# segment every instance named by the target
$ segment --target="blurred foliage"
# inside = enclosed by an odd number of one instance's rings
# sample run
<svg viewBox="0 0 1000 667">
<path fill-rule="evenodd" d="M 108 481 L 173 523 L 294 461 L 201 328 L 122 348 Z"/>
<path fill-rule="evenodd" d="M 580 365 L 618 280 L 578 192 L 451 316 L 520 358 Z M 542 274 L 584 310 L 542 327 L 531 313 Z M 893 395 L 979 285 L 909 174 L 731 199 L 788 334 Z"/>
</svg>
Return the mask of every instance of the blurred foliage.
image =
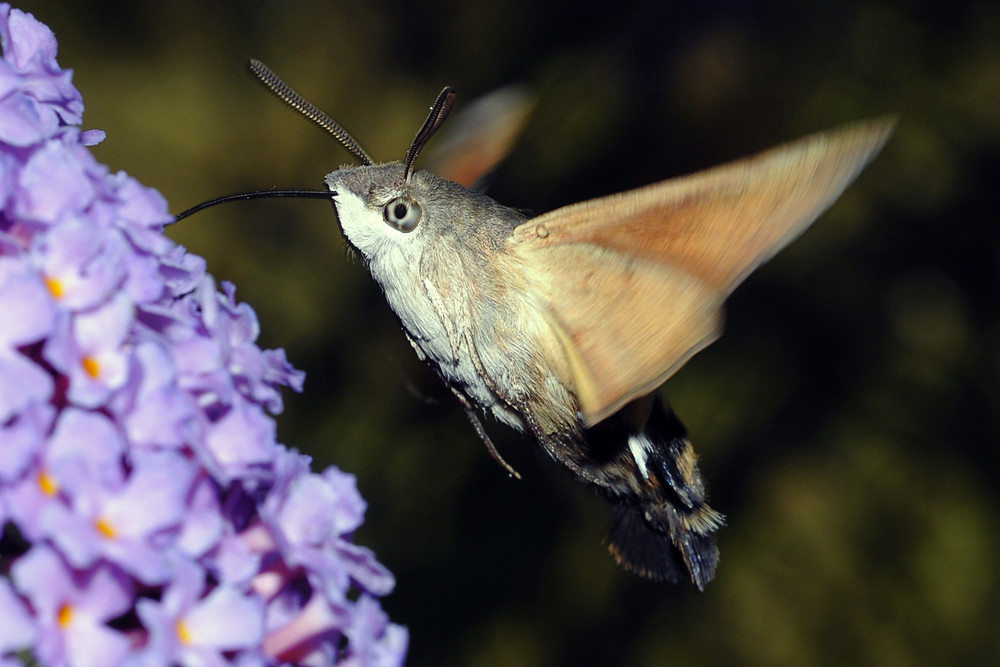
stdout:
<svg viewBox="0 0 1000 667">
<path fill-rule="evenodd" d="M 176 211 L 220 194 L 274 187 L 320 187 L 322 176 L 349 158 L 334 142 L 268 95 L 245 71 L 248 57 L 259 57 L 339 120 L 379 159 L 400 158 L 441 85 L 456 85 L 462 102 L 509 83 L 526 84 L 538 101 L 519 146 L 493 177 L 490 193 L 504 204 L 539 211 L 684 173 L 847 121 L 889 112 L 902 117 L 896 134 L 882 155 L 816 226 L 742 286 L 730 301 L 727 334 L 668 382 L 664 389 L 693 434 L 716 507 L 727 514 L 719 576 L 706 592 L 647 584 L 617 570 L 600 545 L 607 513 L 602 501 L 505 428 L 489 425 L 503 453 L 525 477 L 512 482 L 486 455 L 454 400 L 417 361 L 364 269 L 346 254 L 329 205 L 314 201 L 238 203 L 200 214 L 170 233 L 207 260 L 215 277 L 234 281 L 262 319 L 263 344 L 283 348 L 308 377 L 304 395 L 290 395 L 278 429 L 283 442 L 356 473 L 370 509 L 360 536 L 398 576 L 398 589 L 384 602 L 393 619 L 412 628 L 411 665 L 705 664 L 822 665 L 996 664 L 1000 659 L 1000 582 L 998 449 L 1000 390 L 1000 194 L 1000 4 L 889 1 L 656 3 L 640 0 L 553 2 L 284 1 L 174 2 L 48 1 L 20 3 L 53 28 L 87 103 L 86 126 L 109 131 L 97 157 L 161 190 Z"/>
</svg>

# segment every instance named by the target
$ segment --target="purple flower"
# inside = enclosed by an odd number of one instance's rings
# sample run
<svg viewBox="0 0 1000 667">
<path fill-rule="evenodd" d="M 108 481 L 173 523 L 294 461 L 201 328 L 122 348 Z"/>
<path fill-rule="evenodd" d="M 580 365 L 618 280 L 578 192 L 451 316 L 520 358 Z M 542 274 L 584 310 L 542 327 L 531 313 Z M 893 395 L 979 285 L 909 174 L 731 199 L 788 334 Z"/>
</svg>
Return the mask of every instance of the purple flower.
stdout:
<svg viewBox="0 0 1000 667">
<path fill-rule="evenodd" d="M 120 389 L 126 382 L 131 349 L 125 343 L 132 327 L 135 312 L 134 305 L 125 294 L 118 292 L 91 309 L 63 318 L 43 348 L 43 357 L 68 380 L 67 399 L 77 405 L 93 408 L 102 407 L 116 390 Z"/>
<path fill-rule="evenodd" d="M 86 147 L 103 138 L 103 132 L 81 130 L 83 103 L 69 72 L 57 66 L 55 36 L 30 15 L 0 4 L 0 405 L 0 523 L 5 529 L 4 570 L 0 570 L 0 664 L 130 665 L 240 665 L 400 664 L 407 650 L 407 630 L 390 622 L 375 598 L 390 592 L 395 580 L 370 551 L 352 542 L 366 509 L 353 477 L 336 469 L 311 473 L 309 459 L 277 443 L 274 416 L 282 410 L 281 387 L 301 391 L 304 375 L 289 364 L 283 350 L 261 350 L 256 342 L 260 327 L 253 309 L 236 301 L 234 286 L 224 283 L 220 292 L 201 258 L 186 252 L 161 233 L 171 218 L 159 193 L 98 163 Z"/>
<path fill-rule="evenodd" d="M 102 564 L 85 571 L 78 571 L 68 566 L 55 550 L 43 545 L 34 547 L 14 564 L 11 574 L 15 586 L 27 599 L 33 609 L 38 637 L 33 651 L 40 662 L 47 665 L 64 664 L 80 667 L 119 664 L 129 651 L 129 642 L 124 634 L 109 627 L 106 622 L 121 615 L 131 606 L 134 593 L 130 580 L 114 567 Z"/>
<path fill-rule="evenodd" d="M 83 220 L 70 220 L 52 229 L 47 235 L 37 237 L 38 242 L 32 251 L 53 299 L 65 308 L 73 310 L 86 310 L 104 301 L 121 283 L 127 269 L 123 261 L 126 248 L 124 239 L 119 233 L 93 234 L 92 225 Z"/>
<path fill-rule="evenodd" d="M 261 513 L 273 539 L 280 544 L 290 563 L 306 566 L 315 578 L 312 583 L 326 594 L 332 604 L 340 604 L 349 580 L 361 582 L 365 589 L 379 595 L 387 593 L 395 586 L 393 576 L 376 561 L 371 552 L 350 542 L 350 537 L 363 520 L 365 504 L 356 490 L 355 477 L 331 468 L 322 475 L 297 473 L 288 477 L 278 492 L 273 492 L 265 502 Z"/>
<path fill-rule="evenodd" d="M 134 457 L 134 468 L 121 488 L 110 488 L 83 469 L 77 468 L 67 475 L 62 492 L 70 503 L 49 503 L 39 518 L 41 533 L 60 549 L 70 563 L 78 568 L 88 568 L 103 559 L 117 564 L 137 580 L 148 585 L 163 583 L 171 574 L 168 558 L 169 551 L 162 551 L 159 546 L 172 543 L 170 531 L 176 532 L 185 513 L 185 502 L 196 470 L 192 464 L 177 454 L 167 452 Z"/>
<path fill-rule="evenodd" d="M 150 644 L 144 657 L 145 664 L 180 665 L 187 667 L 200 667 L 204 665 L 224 665 L 228 663 L 222 656 L 222 651 L 257 650 L 264 637 L 264 610 L 260 599 L 248 596 L 236 587 L 225 585 L 218 585 L 206 595 L 205 572 L 186 563 L 177 567 L 173 580 L 165 589 L 160 601 L 140 600 L 136 607 L 139 617 L 150 632 Z"/>
</svg>

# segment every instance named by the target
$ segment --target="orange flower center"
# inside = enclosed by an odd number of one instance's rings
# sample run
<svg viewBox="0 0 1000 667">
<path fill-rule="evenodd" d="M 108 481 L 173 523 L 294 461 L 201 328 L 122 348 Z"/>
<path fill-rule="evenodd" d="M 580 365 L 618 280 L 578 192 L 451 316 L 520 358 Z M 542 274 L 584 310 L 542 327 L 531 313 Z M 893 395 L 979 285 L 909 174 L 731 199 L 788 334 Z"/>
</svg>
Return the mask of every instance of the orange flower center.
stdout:
<svg viewBox="0 0 1000 667">
<path fill-rule="evenodd" d="M 88 356 L 83 359 L 82 363 L 85 370 L 91 378 L 97 379 L 100 375 L 101 368 L 99 361 L 92 357 Z"/>
<path fill-rule="evenodd" d="M 182 644 L 191 644 L 193 640 L 191 633 L 187 625 L 183 620 L 178 620 L 175 627 L 177 635 Z"/>
<path fill-rule="evenodd" d="M 58 484 L 54 477 L 45 471 L 41 471 L 38 475 L 37 481 L 43 493 L 49 496 L 54 496 L 58 491 Z"/>
<path fill-rule="evenodd" d="M 94 522 L 95 527 L 99 533 L 108 538 L 113 539 L 117 537 L 117 531 L 111 522 L 104 518 L 100 518 Z"/>
<path fill-rule="evenodd" d="M 55 278 L 47 277 L 45 279 L 45 283 L 50 292 L 55 299 L 60 299 L 63 297 L 65 290 L 61 281 Z"/>
<path fill-rule="evenodd" d="M 57 620 L 59 625 L 64 628 L 68 626 L 72 622 L 74 613 L 73 607 L 67 603 L 60 606 L 57 616 Z"/>
</svg>

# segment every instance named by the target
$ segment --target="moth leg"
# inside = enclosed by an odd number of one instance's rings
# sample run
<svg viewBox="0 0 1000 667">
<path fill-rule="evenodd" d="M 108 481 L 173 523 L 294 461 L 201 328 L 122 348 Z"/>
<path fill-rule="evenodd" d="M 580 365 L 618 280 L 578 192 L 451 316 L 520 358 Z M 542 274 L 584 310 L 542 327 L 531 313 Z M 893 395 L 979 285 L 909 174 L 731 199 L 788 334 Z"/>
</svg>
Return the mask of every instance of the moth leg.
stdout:
<svg viewBox="0 0 1000 667">
<path fill-rule="evenodd" d="M 472 404 L 459 390 L 452 388 L 452 391 L 462 405 L 468 418 L 476 433 L 482 441 L 491 457 L 511 476 L 519 480 L 521 479 L 521 475 L 508 463 L 501 456 L 487 433 L 478 417 Z"/>
<path fill-rule="evenodd" d="M 592 472 L 582 465 L 579 460 L 579 441 L 579 433 L 575 431 L 567 431 L 550 434 L 541 426 L 534 412 L 523 395 L 516 391 L 512 397 L 506 397 L 487 372 L 482 362 L 474 340 L 467 329 L 464 339 L 469 351 L 471 360 L 479 376 L 496 399 L 520 417 L 528 431 L 549 455 L 586 481 L 596 484 L 600 484 Z"/>
<path fill-rule="evenodd" d="M 581 446 L 581 434 L 577 431 L 566 429 L 548 434 L 539 423 L 536 416 L 529 406 L 523 403 L 519 403 L 514 406 L 515 410 L 524 421 L 530 433 L 541 447 L 555 460 L 567 468 L 581 479 L 601 487 L 606 486 L 592 468 L 585 463 Z"/>
</svg>

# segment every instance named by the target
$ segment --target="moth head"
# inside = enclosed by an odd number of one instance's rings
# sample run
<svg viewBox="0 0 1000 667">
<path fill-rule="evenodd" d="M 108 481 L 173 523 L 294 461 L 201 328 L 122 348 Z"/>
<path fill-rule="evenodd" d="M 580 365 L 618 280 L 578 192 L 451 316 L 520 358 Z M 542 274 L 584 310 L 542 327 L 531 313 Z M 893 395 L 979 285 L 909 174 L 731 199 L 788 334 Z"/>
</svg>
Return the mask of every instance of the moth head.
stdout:
<svg viewBox="0 0 1000 667">
<path fill-rule="evenodd" d="M 413 261 L 421 248 L 435 232 L 429 221 L 443 222 L 448 216 L 441 204 L 449 199 L 441 194 L 452 186 L 462 188 L 427 172 L 414 172 L 414 163 L 422 149 L 447 117 L 453 104 L 455 94 L 453 89 L 445 88 L 439 95 L 427 118 L 411 144 L 404 161 L 375 165 L 362 159 L 361 167 L 343 167 L 329 174 L 325 180 L 334 202 L 343 233 L 347 239 L 369 262 L 379 260 L 390 254 L 398 255 L 397 261 Z"/>
<path fill-rule="evenodd" d="M 401 237 L 412 234 L 422 226 L 429 212 L 425 210 L 428 191 L 434 189 L 434 176 L 421 174 L 422 178 L 414 178 L 414 163 L 423 148 L 447 117 L 454 103 L 455 91 L 448 86 L 442 90 L 410 146 L 403 162 L 375 165 L 371 157 L 347 131 L 328 115 L 289 87 L 274 72 L 258 61 L 251 60 L 251 69 L 256 76 L 282 100 L 329 132 L 361 163 L 360 167 L 344 167 L 328 175 L 325 181 L 335 205 L 345 235 L 350 243 L 370 261 L 397 244 L 406 244 Z"/>
<path fill-rule="evenodd" d="M 286 84 L 281 78 L 260 61 L 251 60 L 250 69 L 277 97 L 335 137 L 361 165 L 343 167 L 329 174 L 325 179 L 326 191 L 270 190 L 221 197 L 199 205 L 175 217 L 175 222 L 205 207 L 228 201 L 265 197 L 291 196 L 324 198 L 333 200 L 345 238 L 365 259 L 375 274 L 379 263 L 391 262 L 389 269 L 415 266 L 423 248 L 435 245 L 434 241 L 461 232 L 453 229 L 456 223 L 461 227 L 468 213 L 481 208 L 480 196 L 458 184 L 425 171 L 414 171 L 415 161 L 424 147 L 449 115 L 455 96 L 454 90 L 447 86 L 440 93 L 402 161 L 376 164 L 365 149 L 336 121 Z"/>
<path fill-rule="evenodd" d="M 369 262 L 385 260 L 390 255 L 400 255 L 399 261 L 414 260 L 432 236 L 436 236 L 447 214 L 438 204 L 444 200 L 434 196 L 443 180 L 427 172 L 409 173 L 404 163 L 394 162 L 383 164 L 341 168 L 327 175 L 325 183 L 331 194 L 343 234 L 349 243 Z"/>
</svg>

